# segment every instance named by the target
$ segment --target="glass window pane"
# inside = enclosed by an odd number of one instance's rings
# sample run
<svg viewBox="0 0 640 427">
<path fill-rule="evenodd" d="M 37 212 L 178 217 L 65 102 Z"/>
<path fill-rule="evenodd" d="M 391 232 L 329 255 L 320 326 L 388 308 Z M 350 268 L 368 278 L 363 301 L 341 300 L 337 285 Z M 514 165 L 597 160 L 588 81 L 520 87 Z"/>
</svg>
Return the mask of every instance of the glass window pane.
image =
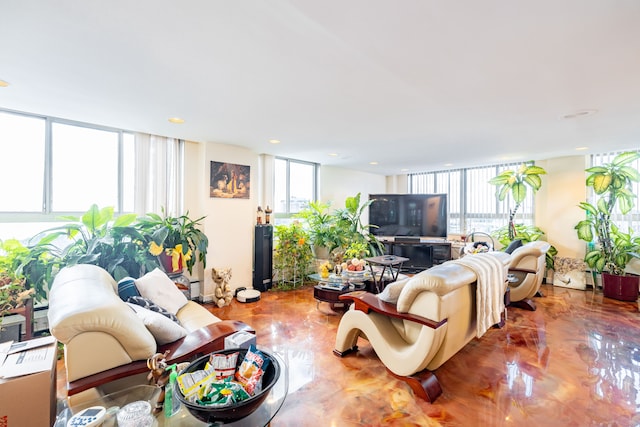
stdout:
<svg viewBox="0 0 640 427">
<path fill-rule="evenodd" d="M 274 168 L 275 179 L 274 180 L 274 201 L 275 205 L 273 208 L 274 213 L 287 213 L 287 161 L 283 159 L 275 159 Z"/>
<path fill-rule="evenodd" d="M 0 170 L 0 182 L 3 182 L 2 193 L 0 200 L 0 211 L 7 212 L 43 212 L 43 196 L 45 156 L 45 119 L 30 117 L 0 112 L 0 155 L 3 160 Z"/>
<path fill-rule="evenodd" d="M 626 231 L 630 229 L 637 233 L 640 229 L 640 199 L 636 198 L 634 201 L 634 207 L 627 214 L 623 215 L 620 211 L 619 205 L 616 205 L 612 215 L 612 219 L 621 230 Z M 595 154 L 591 156 L 591 166 L 600 166 L 604 164 L 611 163 L 616 156 L 622 153 L 622 151 L 618 152 Z M 640 172 L 640 158 L 634 161 L 625 165 L 625 166 L 630 167 Z M 632 194 L 636 195 L 640 194 L 640 183 L 636 182 L 632 184 Z M 596 198 L 592 188 L 590 188 L 589 203 L 596 203 L 597 198 Z"/>
<path fill-rule="evenodd" d="M 290 190 L 290 204 L 289 213 L 297 213 L 304 209 L 314 198 L 314 188 L 315 170 L 314 165 L 295 162 L 291 161 L 290 164 L 290 176 L 289 180 Z"/>
<path fill-rule="evenodd" d="M 118 207 L 118 133 L 114 132 L 55 123 L 52 127 L 52 212 L 84 212 L 94 203 L 100 207 L 113 206 Z"/>
</svg>

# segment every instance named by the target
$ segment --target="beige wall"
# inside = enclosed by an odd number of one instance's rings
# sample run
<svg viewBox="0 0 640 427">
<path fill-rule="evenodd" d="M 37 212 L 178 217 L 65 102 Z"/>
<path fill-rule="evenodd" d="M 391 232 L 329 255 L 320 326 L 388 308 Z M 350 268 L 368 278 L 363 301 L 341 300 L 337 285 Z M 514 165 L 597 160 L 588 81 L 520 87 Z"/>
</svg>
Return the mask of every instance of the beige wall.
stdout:
<svg viewBox="0 0 640 427">
<path fill-rule="evenodd" d="M 191 215 L 205 216 L 205 232 L 210 240 L 206 271 L 200 273 L 198 277 L 205 277 L 201 293 L 206 296 L 212 293 L 211 267 L 223 268 L 229 267 L 233 268 L 232 288 L 252 286 L 253 259 L 253 233 L 257 206 L 272 203 L 273 190 L 271 177 L 273 157 L 255 153 L 241 147 L 212 143 L 204 144 L 190 143 L 186 147 L 185 196 L 185 210 L 189 210 Z M 586 156 L 570 156 L 536 162 L 548 172 L 543 178 L 543 184 L 536 196 L 536 224 L 546 232 L 548 240 L 558 249 L 560 256 L 582 258 L 586 247 L 577 237 L 573 227 L 585 214 L 576 206 L 586 198 L 585 179 Z M 363 202 L 372 193 L 406 193 L 406 175 L 386 176 L 321 165 L 319 180 L 320 200 L 331 202 L 333 208 L 342 208 L 346 198 L 361 192 Z M 211 160 L 242 164 L 251 166 L 251 199 L 218 199 L 209 197 L 209 169 Z"/>
<path fill-rule="evenodd" d="M 586 200 L 585 172 L 587 156 L 570 156 L 535 162 L 546 170 L 547 174 L 543 176 L 543 185 L 536 195 L 536 225 L 546 232 L 548 241 L 555 246 L 558 251 L 558 256 L 577 258 L 583 258 L 585 254 L 586 243 L 578 239 L 574 228 L 577 223 L 584 218 L 584 212 L 578 207 L 579 203 Z"/>
<path fill-rule="evenodd" d="M 368 200 L 368 194 L 383 193 L 386 191 L 386 178 L 382 175 L 360 172 L 337 167 L 325 166 L 321 166 L 320 171 L 320 189 L 319 200 L 331 203 L 332 208 L 343 208 L 346 198 L 361 193 L 361 202 Z M 366 225 L 368 218 L 368 210 L 362 218 Z"/>
<path fill-rule="evenodd" d="M 213 292 L 213 283 L 211 279 L 211 268 L 232 268 L 231 288 L 252 287 L 253 257 L 253 233 L 258 193 L 257 186 L 260 181 L 258 174 L 259 156 L 251 151 L 240 147 L 214 143 L 201 144 L 189 143 L 185 152 L 185 198 L 185 210 L 189 210 L 192 215 L 206 216 L 204 223 L 204 231 L 209 239 L 207 266 L 202 275 L 200 294 L 204 297 L 205 301 L 209 301 Z M 210 161 L 249 165 L 251 169 L 250 185 L 250 199 L 237 199 L 209 198 Z"/>
<path fill-rule="evenodd" d="M 191 215 L 206 216 L 204 223 L 204 231 L 209 238 L 209 244 L 206 269 L 198 276 L 201 280 L 201 294 L 207 302 L 214 290 L 211 278 L 211 268 L 232 268 L 231 288 L 252 287 L 253 267 L 253 232 L 256 221 L 257 206 L 273 205 L 273 190 L 271 177 L 273 173 L 273 156 L 261 155 L 240 147 L 213 143 L 204 144 L 188 143 L 185 152 L 186 159 L 185 182 L 185 210 L 189 210 Z M 332 201 L 332 207 L 343 207 L 346 198 L 361 192 L 363 201 L 367 199 L 369 193 L 385 192 L 385 176 L 365 173 L 339 168 L 322 166 L 320 174 L 320 201 Z M 209 197 L 209 184 L 210 162 L 214 160 L 251 166 L 251 184 L 250 199 L 222 199 Z"/>
</svg>

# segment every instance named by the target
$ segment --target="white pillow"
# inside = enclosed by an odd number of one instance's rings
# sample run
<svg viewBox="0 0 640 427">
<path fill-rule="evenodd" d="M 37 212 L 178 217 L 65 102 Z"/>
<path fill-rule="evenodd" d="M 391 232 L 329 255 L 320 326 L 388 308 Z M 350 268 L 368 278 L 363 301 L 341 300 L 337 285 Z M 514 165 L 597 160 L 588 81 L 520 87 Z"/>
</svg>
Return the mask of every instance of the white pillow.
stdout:
<svg viewBox="0 0 640 427">
<path fill-rule="evenodd" d="M 157 268 L 138 279 L 135 279 L 135 284 L 142 297 L 149 299 L 159 306 L 165 309 L 175 315 L 188 301 L 185 295 L 181 292 L 173 281 L 160 269 Z"/>
<path fill-rule="evenodd" d="M 162 314 L 152 311 L 132 303 L 127 303 L 136 313 L 136 314 L 143 322 L 149 331 L 154 337 L 157 343 L 161 345 L 173 342 L 187 335 L 187 330 L 178 324 Z"/>
<path fill-rule="evenodd" d="M 377 295 L 380 300 L 393 304 L 396 304 L 401 293 L 404 287 L 410 278 L 407 278 L 402 280 L 391 283 L 385 287 L 381 293 Z"/>
</svg>

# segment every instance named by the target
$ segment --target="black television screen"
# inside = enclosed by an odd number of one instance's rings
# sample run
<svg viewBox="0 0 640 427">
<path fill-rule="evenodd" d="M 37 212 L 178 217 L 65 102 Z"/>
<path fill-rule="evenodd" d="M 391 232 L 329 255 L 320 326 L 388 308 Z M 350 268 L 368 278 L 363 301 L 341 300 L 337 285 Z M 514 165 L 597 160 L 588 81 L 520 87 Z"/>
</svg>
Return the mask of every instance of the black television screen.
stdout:
<svg viewBox="0 0 640 427">
<path fill-rule="evenodd" d="M 370 233 L 379 236 L 406 236 L 447 238 L 447 194 L 371 194 L 368 199 L 373 200 L 369 208 L 369 224 L 375 227 L 370 227 Z"/>
</svg>

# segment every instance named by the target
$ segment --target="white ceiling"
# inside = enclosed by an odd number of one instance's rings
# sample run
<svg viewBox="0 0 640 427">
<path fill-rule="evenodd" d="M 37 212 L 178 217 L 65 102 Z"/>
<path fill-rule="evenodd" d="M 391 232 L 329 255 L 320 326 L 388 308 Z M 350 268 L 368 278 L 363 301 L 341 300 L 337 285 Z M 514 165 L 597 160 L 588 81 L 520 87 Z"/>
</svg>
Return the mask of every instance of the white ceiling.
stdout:
<svg viewBox="0 0 640 427">
<path fill-rule="evenodd" d="M 214 142 L 245 146 L 258 153 L 267 153 L 383 174 L 461 167 L 510 160 L 519 161 L 577 154 L 575 148 L 586 146 L 593 152 L 640 147 L 640 0 L 232 0 L 102 0 L 1 0 L 0 5 L 0 78 L 11 85 L 0 89 L 0 107 L 203 142 Z M 563 115 L 594 109 L 598 113 L 564 120 Z M 186 119 L 183 125 L 170 124 L 167 119 L 176 116 Z M 278 146 L 267 143 L 271 137 L 283 141 Z"/>
</svg>

